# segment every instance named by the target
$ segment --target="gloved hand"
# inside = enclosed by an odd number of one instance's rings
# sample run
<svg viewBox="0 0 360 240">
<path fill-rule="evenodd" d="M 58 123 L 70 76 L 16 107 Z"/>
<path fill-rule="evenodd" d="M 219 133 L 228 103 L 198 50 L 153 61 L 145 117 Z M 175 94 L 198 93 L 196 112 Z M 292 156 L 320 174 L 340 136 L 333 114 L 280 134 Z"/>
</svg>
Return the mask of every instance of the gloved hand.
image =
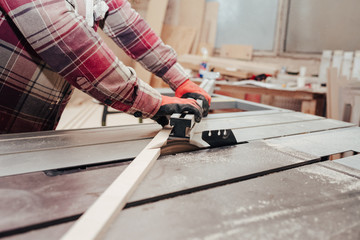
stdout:
<svg viewBox="0 0 360 240">
<path fill-rule="evenodd" d="M 169 123 L 169 119 L 166 117 L 173 114 L 174 113 L 182 113 L 186 112 L 195 115 L 195 120 L 196 122 L 200 122 L 202 115 L 203 110 L 201 106 L 193 99 L 188 99 L 173 97 L 163 96 L 162 94 L 162 102 L 160 107 L 158 111 L 154 116 L 152 119 L 156 121 L 163 126 L 167 125 Z"/>
<path fill-rule="evenodd" d="M 211 100 L 211 98 L 209 94 L 204 90 L 194 83 L 188 79 L 176 89 L 175 94 L 176 97 L 183 98 L 188 98 L 199 99 L 203 101 L 203 115 L 205 118 L 208 114 L 210 106 Z"/>
</svg>

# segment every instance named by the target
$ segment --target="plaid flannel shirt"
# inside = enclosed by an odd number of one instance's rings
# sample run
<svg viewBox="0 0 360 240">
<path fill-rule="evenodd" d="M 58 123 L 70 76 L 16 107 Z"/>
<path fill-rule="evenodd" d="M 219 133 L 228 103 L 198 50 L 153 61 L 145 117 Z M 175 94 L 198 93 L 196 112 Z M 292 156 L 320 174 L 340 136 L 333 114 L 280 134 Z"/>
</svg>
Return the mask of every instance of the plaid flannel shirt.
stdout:
<svg viewBox="0 0 360 240">
<path fill-rule="evenodd" d="M 98 35 L 95 30 L 87 25 L 84 17 L 78 14 L 68 6 L 65 0 L 0 0 L 0 133 L 35 131 L 55 129 L 62 112 L 70 97 L 74 86 L 102 102 L 118 110 L 139 116 L 148 117 L 153 117 L 161 105 L 161 97 L 159 93 L 144 82 L 137 78 L 135 73 L 119 61 Z M 109 10 L 107 16 L 104 20 L 104 32 L 109 36 L 130 56 L 139 62 L 147 69 L 163 79 L 174 90 L 188 78 L 183 69 L 176 61 L 176 54 L 170 47 L 165 45 L 142 18 L 134 11 L 126 0 L 106 0 Z"/>
</svg>

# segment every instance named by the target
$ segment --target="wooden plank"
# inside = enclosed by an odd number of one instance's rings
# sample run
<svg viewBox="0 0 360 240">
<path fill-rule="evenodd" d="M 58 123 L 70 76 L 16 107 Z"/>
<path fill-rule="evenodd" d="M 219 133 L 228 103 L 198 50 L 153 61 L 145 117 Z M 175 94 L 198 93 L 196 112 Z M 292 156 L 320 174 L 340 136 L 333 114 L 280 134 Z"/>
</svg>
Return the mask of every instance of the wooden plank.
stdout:
<svg viewBox="0 0 360 240">
<path fill-rule="evenodd" d="M 188 27 L 192 27 L 196 29 L 196 33 L 194 43 L 190 52 L 194 54 L 197 52 L 200 39 L 200 34 L 203 21 L 204 14 L 205 8 L 205 0 L 199 0 L 195 1 L 191 0 L 170 0 L 165 19 L 165 24 L 167 24 Z"/>
<path fill-rule="evenodd" d="M 208 67 L 212 70 L 216 72 L 219 72 L 221 75 L 226 76 L 234 77 L 240 79 L 246 79 L 252 76 L 252 74 L 246 71 L 244 71 L 234 68 L 229 68 L 216 66 L 212 64 Z M 179 61 L 184 68 L 193 69 L 191 70 L 198 71 L 200 68 L 200 61 L 199 63 L 195 62 L 190 62 L 186 61 L 184 62 L 180 60 L 181 61 Z"/>
<path fill-rule="evenodd" d="M 228 45 L 222 45 L 221 47 L 221 51 L 220 55 L 221 57 L 237 59 L 244 60 L 251 60 L 252 58 L 253 46 L 251 45 L 242 45 L 230 44 Z"/>
<path fill-rule="evenodd" d="M 352 78 L 357 80 L 360 81 L 360 51 L 356 51 L 355 54 L 353 66 L 352 73 Z"/>
<path fill-rule="evenodd" d="M 189 54 L 195 38 L 196 32 L 196 28 L 192 27 L 180 26 L 168 25 L 164 25 L 162 30 L 161 37 L 165 44 L 169 45 L 175 50 L 178 55 Z"/>
<path fill-rule="evenodd" d="M 208 52 L 208 56 L 213 56 L 214 54 L 214 45 L 211 43 L 204 42 L 200 42 L 199 45 L 198 50 L 196 54 L 202 56 L 203 54 L 203 50 L 201 50 L 205 48 Z"/>
<path fill-rule="evenodd" d="M 341 75 L 341 76 L 338 75 L 338 71 L 337 68 L 329 68 L 328 71 L 327 95 L 326 97 L 327 99 L 327 117 L 333 119 L 342 120 L 342 116 L 344 107 L 345 104 L 343 100 L 345 100 L 340 97 L 340 90 L 344 87 L 345 87 L 348 81 L 346 77 Z"/>
<path fill-rule="evenodd" d="M 330 118 L 337 119 L 337 111 L 334 110 L 338 108 L 337 102 L 338 102 L 338 93 L 337 83 L 338 69 L 336 68 L 328 68 L 327 79 L 327 92 L 326 96 L 327 102 L 327 117 Z"/>
<path fill-rule="evenodd" d="M 327 69 L 330 67 L 332 55 L 332 51 L 330 50 L 325 50 L 322 52 L 321 63 L 320 62 L 319 76 L 320 82 L 325 83 L 327 82 Z"/>
<path fill-rule="evenodd" d="M 62 240 L 93 239 L 100 239 L 105 232 L 109 225 L 119 213 L 125 205 L 137 186 L 142 180 L 153 165 L 160 154 L 160 147 L 166 143 L 171 130 L 172 129 L 162 129 L 155 137 L 133 161 L 105 191 L 98 199 L 82 216 L 62 238 Z"/>
<path fill-rule="evenodd" d="M 200 52 L 201 47 L 206 47 L 210 56 L 212 56 L 213 50 L 215 46 L 216 35 L 217 27 L 217 21 L 218 15 L 219 3 L 215 1 L 211 1 L 213 2 L 206 2 L 204 18 L 202 25 L 201 33 L 200 37 L 200 41 L 197 53 L 198 55 Z"/>
<path fill-rule="evenodd" d="M 197 51 L 200 40 L 200 33 L 202 26 L 205 9 L 205 0 L 199 0 L 195 1 L 191 0 L 181 0 L 180 3 L 180 8 L 178 9 L 179 13 L 179 25 L 184 26 L 195 27 L 196 29 L 196 33 L 193 47 L 192 48 L 191 53 L 195 54 Z"/>
<path fill-rule="evenodd" d="M 168 0 L 150 0 L 148 4 L 148 7 L 146 15 L 146 21 L 151 27 L 154 32 L 159 36 L 160 36 L 162 29 L 166 11 Z M 140 63 L 135 63 L 134 68 L 138 78 L 149 84 L 151 79 L 152 73 L 151 73 L 142 67 Z"/>
<path fill-rule="evenodd" d="M 301 108 L 301 112 L 315 115 L 316 113 L 316 105 L 317 101 L 315 100 L 311 100 L 309 101 L 302 101 Z"/>
<path fill-rule="evenodd" d="M 344 55 L 342 67 L 341 71 L 341 75 L 346 77 L 347 80 L 350 80 L 351 76 L 351 72 L 354 55 L 354 52 L 345 52 Z"/>
<path fill-rule="evenodd" d="M 354 96 L 354 104 L 352 108 L 351 121 L 353 123 L 359 126 L 360 126 L 360 95 L 356 95 L 358 96 Z"/>
<path fill-rule="evenodd" d="M 303 90 L 294 91 L 283 89 L 277 89 L 265 88 L 248 85 L 242 85 L 226 84 L 222 84 L 218 83 L 216 86 L 219 88 L 215 91 L 215 93 L 236 98 L 238 94 L 247 93 L 266 94 L 276 96 L 288 97 L 290 98 L 304 100 L 313 100 L 320 97 L 325 95 L 325 93 L 322 93 L 322 94 L 310 91 L 301 91 Z"/>
<path fill-rule="evenodd" d="M 331 66 L 333 68 L 337 68 L 337 72 L 338 76 L 340 75 L 343 59 L 344 53 L 345 52 L 341 50 L 337 50 L 335 51 L 334 52 L 334 53 Z"/>
</svg>

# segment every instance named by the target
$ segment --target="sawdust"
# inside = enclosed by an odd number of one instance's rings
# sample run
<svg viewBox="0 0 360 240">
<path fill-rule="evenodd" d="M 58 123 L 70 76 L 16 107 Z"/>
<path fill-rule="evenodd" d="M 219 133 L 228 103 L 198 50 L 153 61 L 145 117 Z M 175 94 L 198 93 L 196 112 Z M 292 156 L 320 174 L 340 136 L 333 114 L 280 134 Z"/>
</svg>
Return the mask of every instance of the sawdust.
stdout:
<svg viewBox="0 0 360 240">
<path fill-rule="evenodd" d="M 274 141 L 265 141 L 267 140 L 263 141 L 267 146 L 272 148 L 284 154 L 290 155 L 291 156 L 295 158 L 296 159 L 290 158 L 288 159 L 293 162 L 299 162 L 295 159 L 307 160 L 310 160 L 318 158 L 319 157 L 305 152 L 302 152 L 284 145 L 282 144 L 275 143 Z"/>
<path fill-rule="evenodd" d="M 230 157 L 232 154 L 231 148 L 232 149 L 236 147 L 228 147 L 227 151 L 218 151 L 211 149 L 197 151 L 193 152 L 183 153 L 176 154 L 176 155 L 175 159 L 173 156 L 165 157 L 161 160 L 171 162 L 172 166 L 177 166 L 177 165 L 182 167 L 189 168 L 193 167 L 193 163 L 200 164 L 208 165 L 213 164 L 217 164 L 222 163 L 231 162 L 231 158 Z"/>
<path fill-rule="evenodd" d="M 312 165 L 308 166 L 299 168 L 296 168 L 296 170 L 302 173 L 306 173 L 310 179 L 315 179 L 323 182 L 324 183 L 328 183 L 330 184 L 339 186 L 341 192 L 345 192 L 357 190 L 360 190 L 360 181 L 356 178 L 340 172 L 330 169 L 327 168 L 320 165 Z"/>
</svg>

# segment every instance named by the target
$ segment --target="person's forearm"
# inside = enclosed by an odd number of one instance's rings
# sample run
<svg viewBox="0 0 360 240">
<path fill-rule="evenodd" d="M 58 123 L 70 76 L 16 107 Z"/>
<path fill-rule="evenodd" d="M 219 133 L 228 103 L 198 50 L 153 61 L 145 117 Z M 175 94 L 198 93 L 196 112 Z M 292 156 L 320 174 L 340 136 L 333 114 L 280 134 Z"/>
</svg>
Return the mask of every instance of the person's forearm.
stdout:
<svg viewBox="0 0 360 240">
<path fill-rule="evenodd" d="M 132 9 L 128 1 L 120 0 L 108 0 L 109 11 L 104 24 L 104 32 L 109 36 L 124 50 L 126 54 L 140 63 L 149 71 L 160 77 L 169 84 L 172 89 L 177 89 L 188 77 L 182 67 L 177 62 L 175 51 L 170 47 L 164 44 L 160 38 L 155 33 L 141 16 L 136 11 Z"/>
</svg>

